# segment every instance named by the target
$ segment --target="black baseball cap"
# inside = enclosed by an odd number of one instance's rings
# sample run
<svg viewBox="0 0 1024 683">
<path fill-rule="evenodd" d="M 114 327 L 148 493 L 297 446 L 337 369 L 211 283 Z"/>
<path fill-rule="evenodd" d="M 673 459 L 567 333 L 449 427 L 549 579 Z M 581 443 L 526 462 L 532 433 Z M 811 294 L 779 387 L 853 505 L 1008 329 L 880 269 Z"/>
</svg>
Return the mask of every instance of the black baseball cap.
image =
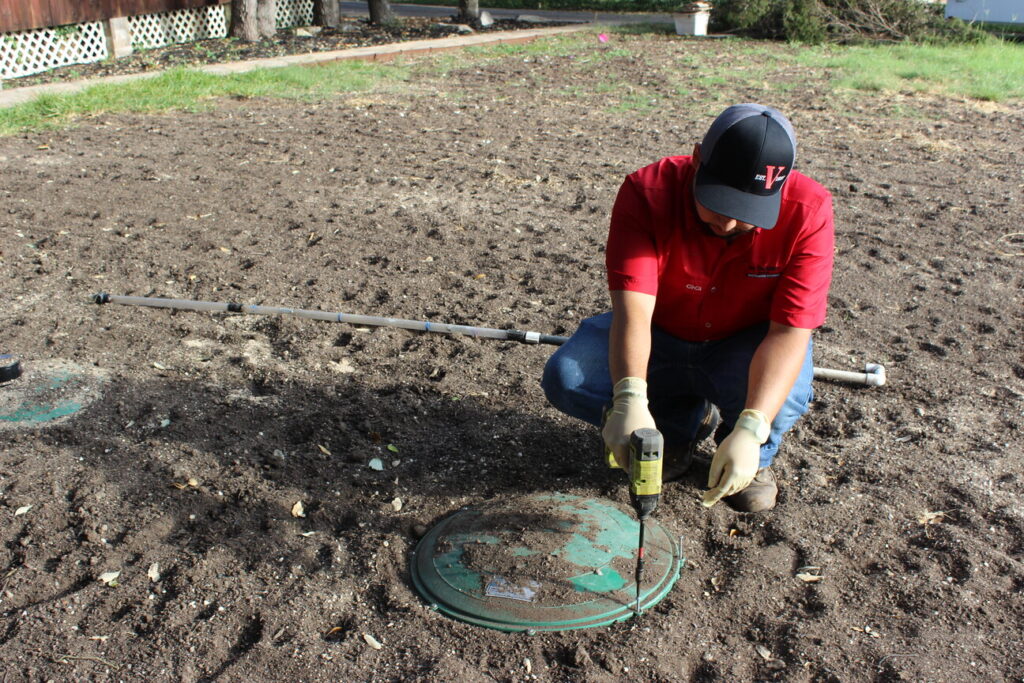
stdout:
<svg viewBox="0 0 1024 683">
<path fill-rule="evenodd" d="M 702 141 L 700 149 L 701 163 L 696 175 L 695 192 L 697 201 L 709 210 L 764 229 L 772 229 L 777 221 L 781 203 L 781 190 L 793 168 L 796 152 L 795 136 L 791 124 L 782 113 L 768 106 L 749 103 L 730 106 L 716 118 Z"/>
</svg>

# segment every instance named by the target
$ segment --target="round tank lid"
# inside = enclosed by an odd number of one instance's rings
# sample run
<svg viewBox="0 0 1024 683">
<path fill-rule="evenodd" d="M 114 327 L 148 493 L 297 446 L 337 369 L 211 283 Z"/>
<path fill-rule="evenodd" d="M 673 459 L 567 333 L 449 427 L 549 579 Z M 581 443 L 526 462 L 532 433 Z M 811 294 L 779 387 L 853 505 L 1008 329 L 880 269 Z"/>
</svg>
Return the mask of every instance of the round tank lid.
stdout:
<svg viewBox="0 0 1024 683">
<path fill-rule="evenodd" d="M 605 625 L 634 616 L 636 593 L 635 572 L 640 525 L 631 511 L 612 502 L 551 492 L 495 501 L 461 509 L 445 518 L 422 538 L 412 554 L 410 570 L 414 586 L 429 605 L 456 620 L 505 631 L 554 631 L 580 629 Z M 658 603 L 673 587 L 684 561 L 677 541 L 651 517 L 646 522 L 644 567 L 640 590 L 640 606 L 643 611 Z"/>
</svg>

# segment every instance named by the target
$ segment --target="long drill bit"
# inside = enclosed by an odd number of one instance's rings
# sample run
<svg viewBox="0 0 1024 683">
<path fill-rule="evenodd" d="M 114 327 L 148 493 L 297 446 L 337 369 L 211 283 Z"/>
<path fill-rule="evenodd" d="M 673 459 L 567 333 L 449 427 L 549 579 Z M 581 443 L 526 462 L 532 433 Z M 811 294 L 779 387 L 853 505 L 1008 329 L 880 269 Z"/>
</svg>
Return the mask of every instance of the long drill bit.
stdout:
<svg viewBox="0 0 1024 683">
<path fill-rule="evenodd" d="M 639 522 L 639 539 L 635 578 L 636 588 L 635 611 L 637 615 L 642 614 L 640 607 L 641 581 L 642 577 L 645 548 L 645 521 L 642 517 Z"/>
</svg>

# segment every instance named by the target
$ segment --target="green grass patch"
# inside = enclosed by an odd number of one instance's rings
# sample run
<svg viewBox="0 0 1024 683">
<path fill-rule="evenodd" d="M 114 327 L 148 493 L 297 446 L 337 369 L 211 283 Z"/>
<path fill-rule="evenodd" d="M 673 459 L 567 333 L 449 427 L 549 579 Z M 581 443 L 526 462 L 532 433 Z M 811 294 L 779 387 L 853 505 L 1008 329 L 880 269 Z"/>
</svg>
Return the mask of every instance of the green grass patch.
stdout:
<svg viewBox="0 0 1024 683">
<path fill-rule="evenodd" d="M 566 35 L 558 35 L 522 43 L 502 43 L 494 45 L 488 45 L 470 46 L 463 49 L 461 53 L 467 55 L 486 58 L 498 58 L 510 56 L 566 56 L 579 51 L 579 40 L 575 35 L 568 34 Z"/>
<path fill-rule="evenodd" d="M 434 75 L 445 77 L 452 72 L 497 60 L 513 57 L 560 57 L 572 55 L 579 51 L 579 39 L 571 35 L 561 35 L 536 40 L 525 43 L 502 43 L 494 45 L 485 45 L 469 46 L 457 51 L 437 54 L 428 59 L 417 59 L 409 64 L 410 71 L 413 76 Z"/>
<path fill-rule="evenodd" d="M 999 101 L 1024 99 L 1024 45 L 992 39 L 982 44 L 866 46 L 796 46 L 760 41 L 730 40 L 728 51 L 691 49 L 692 41 L 680 38 L 677 51 L 673 38 L 657 36 L 649 42 L 637 37 L 599 44 L 597 33 L 619 29 L 594 27 L 585 31 L 523 43 L 473 47 L 461 51 L 383 64 L 351 61 L 260 70 L 228 76 L 215 76 L 196 70 L 180 69 L 127 83 L 98 85 L 73 94 L 43 96 L 31 102 L 0 110 L 0 135 L 66 125 L 81 117 L 114 112 L 151 112 L 201 109 L 224 97 L 324 99 L 339 93 L 403 87 L 405 82 L 445 78 L 447 74 L 501 60 L 538 61 L 545 58 L 566 57 L 564 83 L 545 83 L 576 97 L 609 97 L 619 111 L 645 111 L 651 105 L 633 84 L 611 83 L 603 74 L 603 61 L 613 59 L 644 59 L 648 47 L 653 54 L 669 50 L 671 66 L 665 69 L 664 78 L 678 97 L 695 95 L 703 106 L 717 107 L 720 95 L 744 86 L 757 92 L 766 88 L 793 89 L 828 77 L 837 92 L 918 92 L 952 97 Z M 527 75 L 521 85 L 536 85 L 535 77 Z M 447 96 L 460 97 L 457 88 Z"/>
<path fill-rule="evenodd" d="M 993 40 L 981 44 L 864 46 L 807 48 L 800 51 L 797 59 L 806 66 L 824 67 L 835 70 L 834 83 L 841 88 L 873 92 L 920 92 L 993 101 L 1024 98 L 1024 45 Z"/>
<path fill-rule="evenodd" d="M 696 77 L 695 82 L 703 86 L 709 87 L 724 86 L 734 84 L 739 80 L 736 75 L 726 74 L 714 74 L 702 73 Z M 742 80 L 745 82 L 747 78 L 743 77 Z"/>
<path fill-rule="evenodd" d="M 338 93 L 364 91 L 384 83 L 404 80 L 407 76 L 406 69 L 399 65 L 384 65 L 353 61 L 345 61 L 312 66 L 300 66 L 265 69 L 226 76 L 217 76 L 194 70 L 179 68 L 154 77 L 118 84 L 99 84 L 75 93 L 41 96 L 30 102 L 9 108 L 0 109 L 0 136 L 21 131 L 63 126 L 82 116 L 116 112 L 155 112 L 171 110 L 197 110 L 211 105 L 216 98 L 227 97 L 245 98 L 266 97 L 315 99 Z"/>
<path fill-rule="evenodd" d="M 617 113 L 632 113 L 641 114 L 651 112 L 659 106 L 660 100 L 647 93 L 633 93 L 623 95 L 617 103 L 610 105 L 607 109 L 612 112 Z"/>
<path fill-rule="evenodd" d="M 605 81 L 597 81 L 590 87 L 591 93 L 588 94 L 605 95 L 609 95 L 619 93 L 624 91 L 626 87 L 623 83 L 619 82 Z"/>
</svg>

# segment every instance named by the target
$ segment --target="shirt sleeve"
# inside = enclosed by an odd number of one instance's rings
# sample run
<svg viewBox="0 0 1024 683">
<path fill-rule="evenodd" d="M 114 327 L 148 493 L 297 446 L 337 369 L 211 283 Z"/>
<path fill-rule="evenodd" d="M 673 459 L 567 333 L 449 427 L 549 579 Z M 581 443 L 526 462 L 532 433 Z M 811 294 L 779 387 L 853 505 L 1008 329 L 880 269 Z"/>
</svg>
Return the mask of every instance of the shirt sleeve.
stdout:
<svg viewBox="0 0 1024 683">
<path fill-rule="evenodd" d="M 825 322 L 828 294 L 832 275 L 834 256 L 834 232 L 832 198 L 826 192 L 818 206 L 809 211 L 804 221 L 805 228 L 794 246 L 793 254 L 783 273 L 773 297 L 770 317 L 773 322 L 799 328 L 814 329 Z"/>
<path fill-rule="evenodd" d="M 656 295 L 658 288 L 658 259 L 654 231 L 648 199 L 637 185 L 635 174 L 627 177 L 620 188 L 613 208 L 605 257 L 609 291 L 624 290 Z"/>
</svg>

